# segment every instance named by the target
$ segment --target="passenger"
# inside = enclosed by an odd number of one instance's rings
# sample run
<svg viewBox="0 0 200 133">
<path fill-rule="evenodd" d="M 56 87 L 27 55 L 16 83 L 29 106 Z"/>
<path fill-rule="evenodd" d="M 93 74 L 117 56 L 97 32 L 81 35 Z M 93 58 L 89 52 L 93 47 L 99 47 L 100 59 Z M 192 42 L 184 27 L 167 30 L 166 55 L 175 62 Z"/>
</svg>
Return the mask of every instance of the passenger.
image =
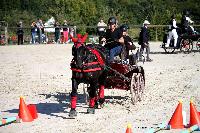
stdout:
<svg viewBox="0 0 200 133">
<path fill-rule="evenodd" d="M 125 59 L 123 60 L 128 61 L 129 59 L 129 50 L 135 50 L 136 48 L 136 46 L 134 45 L 132 40 L 128 34 L 128 29 L 129 29 L 128 25 L 124 24 L 121 26 L 120 27 L 120 28 L 122 32 L 124 40 L 124 44 L 126 45 L 123 45 L 123 51 L 122 51 L 124 55 L 124 56 Z"/>
<path fill-rule="evenodd" d="M 177 30 L 176 29 L 178 28 L 176 24 L 175 14 L 174 13 L 171 17 L 171 19 L 169 23 L 169 33 L 166 45 L 165 47 L 169 47 L 170 42 L 173 36 L 174 40 L 174 47 L 177 48 L 178 48 L 177 44 L 178 38 Z"/>
<path fill-rule="evenodd" d="M 181 23 L 182 31 L 183 35 L 185 33 L 191 34 L 195 32 L 194 27 L 189 24 L 192 24 L 194 22 L 190 19 L 189 14 L 189 10 L 188 12 L 187 10 L 183 12 Z"/>
<path fill-rule="evenodd" d="M 109 29 L 107 29 L 105 34 L 103 38 L 102 39 L 103 42 L 106 42 L 105 47 L 109 52 L 108 51 L 109 56 L 108 59 L 108 63 L 110 63 L 114 61 L 114 57 L 118 55 L 120 55 L 120 54 L 122 50 L 122 46 L 124 43 L 124 39 L 122 34 L 120 28 L 117 28 L 117 21 L 115 17 L 110 17 L 108 20 Z"/>
<path fill-rule="evenodd" d="M 99 36 L 99 44 L 102 44 L 101 40 L 104 34 L 106 29 L 104 28 L 107 26 L 105 22 L 104 24 L 103 18 L 102 20 L 101 18 L 97 25 L 97 32 Z"/>
</svg>

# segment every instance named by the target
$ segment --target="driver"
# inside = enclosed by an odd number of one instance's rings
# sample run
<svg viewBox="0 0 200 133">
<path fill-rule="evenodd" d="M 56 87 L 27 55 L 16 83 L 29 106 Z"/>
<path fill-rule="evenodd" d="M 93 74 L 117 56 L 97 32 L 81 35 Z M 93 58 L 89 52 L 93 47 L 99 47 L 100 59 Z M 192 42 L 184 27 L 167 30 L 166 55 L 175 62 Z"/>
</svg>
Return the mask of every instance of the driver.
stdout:
<svg viewBox="0 0 200 133">
<path fill-rule="evenodd" d="M 114 57 L 120 54 L 122 50 L 122 46 L 124 43 L 124 39 L 121 31 L 120 28 L 117 28 L 117 21 L 115 17 L 110 17 L 108 20 L 109 29 L 107 29 L 105 34 L 101 41 L 105 42 L 107 43 L 103 46 L 110 52 L 108 52 L 109 56 L 108 59 L 108 63 L 110 63 L 114 61 Z"/>
<path fill-rule="evenodd" d="M 176 28 L 177 29 L 178 28 L 176 24 L 176 18 L 175 20 L 176 17 L 174 13 L 171 17 L 171 19 L 169 23 L 169 35 L 167 41 L 167 43 L 165 47 L 169 47 L 170 42 L 173 36 L 174 40 L 174 47 L 177 48 L 178 48 L 177 44 L 178 36 Z"/>
</svg>

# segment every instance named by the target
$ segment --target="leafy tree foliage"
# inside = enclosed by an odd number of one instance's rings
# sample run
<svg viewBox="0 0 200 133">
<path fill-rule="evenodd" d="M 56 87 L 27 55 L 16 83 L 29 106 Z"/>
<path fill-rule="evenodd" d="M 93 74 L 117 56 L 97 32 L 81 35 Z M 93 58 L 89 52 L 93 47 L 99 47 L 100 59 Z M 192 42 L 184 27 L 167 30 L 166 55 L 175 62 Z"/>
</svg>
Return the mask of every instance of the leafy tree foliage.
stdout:
<svg viewBox="0 0 200 133">
<path fill-rule="evenodd" d="M 106 22 L 109 17 L 114 16 L 118 18 L 119 24 L 126 23 L 131 26 L 136 25 L 140 25 L 145 19 L 149 20 L 151 24 L 156 25 L 167 25 L 171 15 L 175 13 L 177 17 L 178 22 L 180 22 L 182 13 L 184 10 L 189 9 L 190 10 L 192 19 L 195 21 L 195 24 L 199 24 L 200 20 L 200 11 L 199 0 L 0 0 L 0 19 L 8 22 L 9 26 L 16 26 L 16 22 L 20 20 L 24 21 L 24 26 L 30 27 L 31 22 L 37 20 L 38 17 L 45 21 L 53 16 L 56 20 L 62 23 L 64 19 L 68 20 L 70 25 L 75 25 L 79 26 L 83 30 L 89 30 L 84 28 L 87 26 L 96 26 L 100 18 L 103 18 Z"/>
<path fill-rule="evenodd" d="M 140 24 L 142 23 L 144 19 L 149 19 L 152 24 L 167 24 L 168 20 L 173 13 L 175 13 L 181 16 L 182 11 L 186 9 L 190 9 L 193 19 L 199 21 L 200 15 L 200 11 L 199 0 L 112 0 L 53 0 L 1 0 L 0 4 L 1 4 L 0 10 L 1 12 L 0 16 L 1 20 L 8 21 L 9 25 L 12 25 L 13 21 L 9 17 L 13 18 L 13 20 L 17 20 L 22 19 L 25 21 L 36 18 L 41 18 L 45 20 L 53 16 L 59 21 L 66 19 L 70 20 L 71 24 L 76 25 L 96 25 L 100 17 L 107 20 L 109 16 L 116 16 L 121 23 Z M 26 11 L 30 15 L 26 16 Z"/>
</svg>

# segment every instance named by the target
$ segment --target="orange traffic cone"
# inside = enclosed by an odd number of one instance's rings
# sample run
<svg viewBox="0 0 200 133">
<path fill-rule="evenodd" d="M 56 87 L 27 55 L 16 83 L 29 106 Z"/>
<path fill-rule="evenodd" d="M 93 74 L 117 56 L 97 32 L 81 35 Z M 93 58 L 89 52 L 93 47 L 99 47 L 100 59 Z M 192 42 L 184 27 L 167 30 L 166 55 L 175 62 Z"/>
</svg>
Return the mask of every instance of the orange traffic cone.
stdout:
<svg viewBox="0 0 200 133">
<path fill-rule="evenodd" d="M 200 118 L 199 111 L 198 113 L 194 105 L 192 99 L 190 102 L 190 126 L 196 125 L 200 126 Z"/>
<path fill-rule="evenodd" d="M 30 104 L 26 106 L 28 107 L 28 108 L 33 119 L 39 118 L 38 117 L 36 105 L 32 104 Z"/>
<path fill-rule="evenodd" d="M 176 109 L 173 114 L 173 115 L 170 120 L 168 124 L 169 125 L 170 125 L 172 129 L 180 129 L 184 128 L 183 122 L 182 107 L 182 101 L 179 101 L 179 103 Z"/>
<path fill-rule="evenodd" d="M 22 119 L 23 122 L 29 122 L 33 121 L 33 119 L 29 110 L 27 106 L 24 101 L 23 97 L 20 97 L 19 114 L 18 112 L 18 115 L 20 119 Z"/>
<path fill-rule="evenodd" d="M 130 122 L 127 126 L 126 133 L 132 133 L 131 125 Z"/>
</svg>

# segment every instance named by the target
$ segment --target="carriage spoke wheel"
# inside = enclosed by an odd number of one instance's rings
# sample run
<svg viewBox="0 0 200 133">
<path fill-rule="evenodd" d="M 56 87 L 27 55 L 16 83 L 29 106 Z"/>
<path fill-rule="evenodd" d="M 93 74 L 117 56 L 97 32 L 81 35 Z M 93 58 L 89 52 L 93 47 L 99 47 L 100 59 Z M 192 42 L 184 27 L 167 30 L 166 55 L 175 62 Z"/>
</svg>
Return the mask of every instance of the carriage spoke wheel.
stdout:
<svg viewBox="0 0 200 133">
<path fill-rule="evenodd" d="M 144 91 L 145 85 L 144 79 L 141 73 L 139 73 L 138 78 L 138 86 L 139 84 L 138 89 L 138 93 L 139 91 L 138 96 L 138 101 L 141 101 L 142 100 Z"/>
<path fill-rule="evenodd" d="M 138 100 L 138 94 L 137 81 L 137 74 L 135 73 L 133 73 L 131 80 L 130 93 L 131 91 L 131 100 L 133 104 L 137 104 L 136 103 Z"/>
<path fill-rule="evenodd" d="M 182 39 L 180 45 L 180 50 L 184 52 L 189 52 L 193 49 L 192 40 L 188 39 Z"/>
<path fill-rule="evenodd" d="M 200 50 L 200 38 L 199 38 L 196 43 L 196 49 L 199 50 Z"/>
<path fill-rule="evenodd" d="M 132 95 L 131 99 L 133 104 L 136 104 L 137 102 L 142 100 L 143 93 L 144 89 L 144 79 L 141 73 L 133 73 L 131 80 L 131 85 L 130 87 L 131 97 Z"/>
</svg>

